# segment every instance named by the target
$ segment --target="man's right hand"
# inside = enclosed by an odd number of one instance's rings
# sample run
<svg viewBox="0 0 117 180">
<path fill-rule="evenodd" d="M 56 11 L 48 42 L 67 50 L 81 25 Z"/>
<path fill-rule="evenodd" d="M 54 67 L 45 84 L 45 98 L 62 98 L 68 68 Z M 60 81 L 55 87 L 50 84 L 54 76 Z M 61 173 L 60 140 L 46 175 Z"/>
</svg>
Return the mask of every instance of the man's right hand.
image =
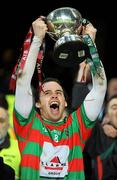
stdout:
<svg viewBox="0 0 117 180">
<path fill-rule="evenodd" d="M 48 30 L 47 25 L 45 22 L 43 17 L 42 16 L 37 19 L 32 23 L 33 29 L 35 36 L 37 36 L 42 42 L 44 38 L 47 31 Z"/>
</svg>

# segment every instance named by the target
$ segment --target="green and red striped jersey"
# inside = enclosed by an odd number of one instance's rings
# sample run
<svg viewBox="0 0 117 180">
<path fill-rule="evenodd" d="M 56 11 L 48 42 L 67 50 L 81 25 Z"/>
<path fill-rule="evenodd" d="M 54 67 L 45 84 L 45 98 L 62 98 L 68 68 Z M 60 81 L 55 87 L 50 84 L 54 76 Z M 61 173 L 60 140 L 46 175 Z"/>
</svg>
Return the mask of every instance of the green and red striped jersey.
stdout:
<svg viewBox="0 0 117 180">
<path fill-rule="evenodd" d="M 87 118 L 83 104 L 78 110 L 69 115 L 69 117 L 62 120 L 56 123 L 48 120 L 43 120 L 40 115 L 36 112 L 34 108 L 32 110 L 30 114 L 28 119 L 24 119 L 19 113 L 14 110 L 14 125 L 16 134 L 19 144 L 19 146 L 22 158 L 21 163 L 21 180 L 41 180 L 41 179 L 45 180 L 49 179 L 54 180 L 60 179 L 67 180 L 85 180 L 84 172 L 83 155 L 83 150 L 85 143 L 91 132 L 93 126 L 94 126 L 95 122 Z"/>
</svg>

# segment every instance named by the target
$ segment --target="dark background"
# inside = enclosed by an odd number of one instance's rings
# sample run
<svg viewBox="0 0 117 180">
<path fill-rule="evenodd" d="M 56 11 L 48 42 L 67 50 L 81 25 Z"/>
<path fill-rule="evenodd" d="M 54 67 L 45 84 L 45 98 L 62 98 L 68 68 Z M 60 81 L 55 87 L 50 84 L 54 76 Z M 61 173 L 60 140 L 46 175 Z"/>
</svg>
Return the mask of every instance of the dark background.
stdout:
<svg viewBox="0 0 117 180">
<path fill-rule="evenodd" d="M 87 19 L 92 22 L 92 23 L 97 29 L 96 43 L 100 57 L 104 65 L 108 80 L 112 77 L 117 76 L 116 69 L 116 35 L 117 31 L 116 24 L 116 18 L 115 13 L 116 11 L 114 7 L 117 7 L 112 2 L 108 2 L 96 1 L 91 2 L 86 1 L 82 2 L 78 1 L 74 2 L 74 0 L 68 1 L 70 0 L 56 1 L 47 1 L 49 0 L 43 1 L 36 1 L 34 0 L 30 2 L 28 1 L 21 2 L 23 1 L 16 1 L 14 4 L 12 1 L 8 2 L 5 1 L 1 7 L 0 18 L 1 29 L 0 38 L 0 52 L 1 56 L 5 48 L 13 48 L 15 51 L 16 57 L 18 57 L 20 48 L 21 48 L 25 37 L 31 24 L 38 16 L 42 15 L 46 16 L 53 10 L 60 7 L 72 7 L 80 11 L 82 17 Z M 59 77 L 65 82 L 68 89 L 69 89 L 69 80 L 73 79 L 74 71 L 72 68 L 64 69 L 57 66 L 48 59 L 49 67 L 43 71 L 45 71 L 44 73 L 48 75 L 49 73 L 54 76 L 55 73 Z M 48 36 L 46 44 L 46 55 L 45 57 L 49 59 L 48 55 L 48 51 L 52 49 L 53 43 Z"/>
</svg>

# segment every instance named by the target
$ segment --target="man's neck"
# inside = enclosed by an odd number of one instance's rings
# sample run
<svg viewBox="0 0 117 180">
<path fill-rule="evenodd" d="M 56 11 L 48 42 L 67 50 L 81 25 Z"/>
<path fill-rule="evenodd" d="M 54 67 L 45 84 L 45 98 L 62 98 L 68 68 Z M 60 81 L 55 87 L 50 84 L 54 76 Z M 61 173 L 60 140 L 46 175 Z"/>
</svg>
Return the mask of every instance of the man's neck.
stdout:
<svg viewBox="0 0 117 180">
<path fill-rule="evenodd" d="M 41 118 L 46 122 L 52 123 L 53 124 L 60 123 L 65 121 L 66 117 L 63 118 L 59 120 L 55 121 L 49 120 L 43 117 Z"/>
</svg>

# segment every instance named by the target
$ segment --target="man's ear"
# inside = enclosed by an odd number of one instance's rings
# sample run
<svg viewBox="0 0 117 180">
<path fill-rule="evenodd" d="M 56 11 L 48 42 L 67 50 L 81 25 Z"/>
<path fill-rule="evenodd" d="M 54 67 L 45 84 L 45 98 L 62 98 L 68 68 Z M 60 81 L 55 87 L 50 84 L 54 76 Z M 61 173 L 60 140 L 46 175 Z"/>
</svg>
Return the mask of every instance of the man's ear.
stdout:
<svg viewBox="0 0 117 180">
<path fill-rule="evenodd" d="M 36 102 L 35 106 L 37 107 L 35 108 L 40 108 L 40 103 L 38 102 Z"/>
<path fill-rule="evenodd" d="M 67 107 L 67 105 L 68 105 L 66 101 L 65 102 L 65 107 Z"/>
</svg>

